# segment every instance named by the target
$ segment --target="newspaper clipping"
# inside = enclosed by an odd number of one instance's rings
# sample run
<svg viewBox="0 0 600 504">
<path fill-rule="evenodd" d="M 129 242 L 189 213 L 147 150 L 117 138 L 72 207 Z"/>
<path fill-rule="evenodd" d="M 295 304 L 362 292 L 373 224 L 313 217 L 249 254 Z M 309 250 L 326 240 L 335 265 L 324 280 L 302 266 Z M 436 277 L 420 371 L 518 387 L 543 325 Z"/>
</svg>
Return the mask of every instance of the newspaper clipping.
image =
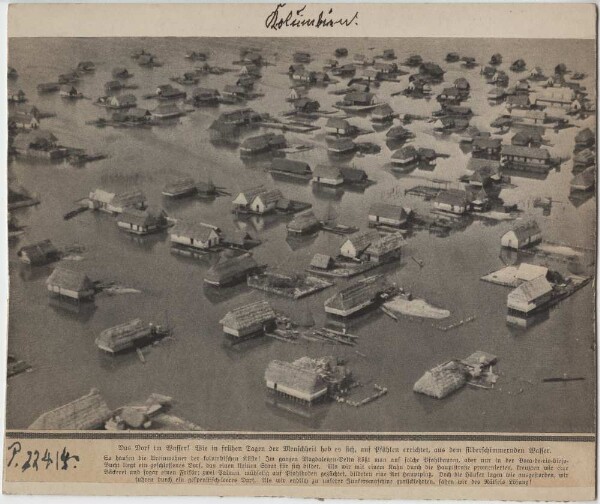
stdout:
<svg viewBox="0 0 600 504">
<path fill-rule="evenodd" d="M 3 492 L 13 494 L 79 494 L 267 496 L 411 499 L 589 500 L 595 498 L 596 478 L 596 10 L 594 4 L 221 4 L 12 4 L 8 14 L 7 205 L 8 293 L 6 419 L 3 453 Z"/>
</svg>

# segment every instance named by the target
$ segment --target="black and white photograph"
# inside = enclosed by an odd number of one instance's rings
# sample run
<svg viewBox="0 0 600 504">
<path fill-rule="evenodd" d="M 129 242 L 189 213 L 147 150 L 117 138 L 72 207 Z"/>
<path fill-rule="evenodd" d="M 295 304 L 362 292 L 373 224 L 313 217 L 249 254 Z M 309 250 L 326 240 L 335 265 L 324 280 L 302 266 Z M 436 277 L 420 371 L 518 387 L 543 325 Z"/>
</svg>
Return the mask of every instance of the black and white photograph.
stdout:
<svg viewBox="0 0 600 504">
<path fill-rule="evenodd" d="M 401 37 L 395 37 L 148 37 L 21 37 L 8 39 L 8 211 L 9 306 L 6 428 L 25 430 L 316 432 L 383 433 L 593 433 L 596 429 L 595 259 L 596 255 L 596 40 L 584 39 L 459 38 Z"/>
</svg>

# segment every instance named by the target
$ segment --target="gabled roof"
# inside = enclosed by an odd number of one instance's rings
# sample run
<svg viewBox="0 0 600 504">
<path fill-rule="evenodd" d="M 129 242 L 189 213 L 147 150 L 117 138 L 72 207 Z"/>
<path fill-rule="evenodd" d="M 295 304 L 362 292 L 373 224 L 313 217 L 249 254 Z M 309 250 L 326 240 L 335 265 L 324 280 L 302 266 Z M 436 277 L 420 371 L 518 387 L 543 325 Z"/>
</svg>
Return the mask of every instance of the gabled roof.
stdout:
<svg viewBox="0 0 600 504">
<path fill-rule="evenodd" d="M 332 257 L 326 254 L 316 253 L 313 257 L 309 266 L 323 269 L 327 269 L 333 261 Z"/>
<path fill-rule="evenodd" d="M 329 128 L 348 130 L 350 126 L 350 125 L 348 121 L 341 118 L 331 117 L 327 119 L 326 127 Z"/>
<path fill-rule="evenodd" d="M 515 234 L 518 240 L 522 241 L 533 236 L 541 233 L 539 226 L 535 220 L 530 221 L 526 222 L 515 225 L 512 230 Z"/>
<path fill-rule="evenodd" d="M 256 261 L 249 252 L 241 255 L 233 257 L 223 257 L 206 272 L 205 280 L 217 282 L 226 280 L 234 276 L 254 269 L 258 267 L 258 265 Z"/>
<path fill-rule="evenodd" d="M 193 89 L 192 93 L 192 97 L 203 98 L 214 98 L 219 96 L 220 94 L 217 89 L 207 88 L 199 88 L 201 87 Z"/>
<path fill-rule="evenodd" d="M 378 241 L 371 244 L 367 249 L 367 253 L 381 256 L 390 252 L 398 250 L 405 245 L 405 240 L 401 233 L 397 232 L 384 235 Z"/>
<path fill-rule="evenodd" d="M 585 128 L 578 132 L 576 136 L 575 137 L 575 142 L 578 144 L 588 144 L 586 143 L 591 142 L 595 141 L 595 135 L 593 131 L 589 128 Z"/>
<path fill-rule="evenodd" d="M 405 221 L 407 217 L 407 213 L 403 207 L 399 205 L 390 204 L 386 203 L 372 203 L 369 209 L 369 215 L 370 215 L 401 221 Z"/>
<path fill-rule="evenodd" d="M 595 166 L 591 166 L 585 170 L 577 175 L 571 180 L 570 185 L 575 188 L 590 188 L 594 185 L 595 181 Z"/>
<path fill-rule="evenodd" d="M 325 393 L 327 389 L 327 384 L 316 368 L 314 369 L 298 365 L 294 362 L 286 362 L 274 360 L 269 363 L 265 372 L 265 381 L 278 384 L 278 386 L 287 388 L 309 396 L 313 396 L 320 393 Z"/>
<path fill-rule="evenodd" d="M 123 94 L 125 95 L 113 96 L 110 100 L 114 101 L 120 105 L 124 105 L 128 103 L 133 104 L 137 103 L 137 99 L 134 95 L 130 94 Z M 127 112 L 130 114 L 132 111 Z M 143 110 L 145 109 L 141 109 L 139 110 Z"/>
<path fill-rule="evenodd" d="M 63 289 L 79 292 L 93 289 L 94 286 L 90 279 L 84 273 L 58 266 L 54 270 L 45 282 L 49 285 L 57 286 Z"/>
<path fill-rule="evenodd" d="M 102 428 L 104 424 L 110 417 L 112 413 L 104 399 L 97 390 L 92 389 L 90 393 L 62 406 L 43 414 L 34 421 L 29 427 L 30 430 L 93 430 Z"/>
<path fill-rule="evenodd" d="M 378 276 L 368 277 L 360 280 L 344 288 L 330 298 L 325 301 L 325 307 L 341 310 L 347 310 L 358 306 L 365 302 L 372 300 L 383 288 L 385 284 L 385 280 L 383 276 L 379 275 Z"/>
<path fill-rule="evenodd" d="M 282 192 L 278 189 L 273 189 L 261 193 L 257 195 L 254 199 L 260 198 L 262 202 L 266 205 L 268 205 L 272 203 L 276 203 L 283 198 Z"/>
<path fill-rule="evenodd" d="M 386 116 L 393 115 L 394 111 L 390 105 L 386 103 L 385 103 L 378 106 L 372 111 L 372 115 L 379 116 Z"/>
<path fill-rule="evenodd" d="M 417 152 L 416 148 L 410 145 L 409 145 L 395 151 L 392 156 L 392 159 L 406 159 L 413 158 L 417 156 Z"/>
<path fill-rule="evenodd" d="M 166 214 L 163 209 L 150 207 L 145 210 L 141 210 L 134 208 L 125 208 L 118 218 L 118 222 L 122 222 L 142 226 L 146 226 L 159 225 L 166 221 Z"/>
<path fill-rule="evenodd" d="M 364 170 L 352 167 L 348 167 L 344 166 L 345 167 L 340 167 L 340 171 L 344 180 L 350 182 L 359 182 L 368 180 L 368 175 Z"/>
<path fill-rule="evenodd" d="M 516 278 L 525 281 L 530 281 L 535 279 L 539 277 L 545 277 L 548 273 L 548 268 L 528 263 L 522 263 L 517 267 Z"/>
<path fill-rule="evenodd" d="M 515 297 L 522 298 L 529 302 L 531 302 L 551 292 L 552 292 L 552 286 L 544 276 L 541 276 L 524 283 L 509 293 L 508 298 Z"/>
<path fill-rule="evenodd" d="M 402 126 L 394 126 L 390 128 L 386 134 L 386 137 L 390 138 L 401 137 L 406 137 L 412 135 L 412 134 L 409 130 Z"/>
<path fill-rule="evenodd" d="M 318 225 L 319 225 L 319 221 L 314 214 L 312 210 L 295 215 L 293 219 L 286 226 L 288 230 L 300 230 L 298 231 L 307 230 L 313 228 Z"/>
<path fill-rule="evenodd" d="M 502 141 L 500 138 L 496 138 L 477 136 L 479 137 L 475 137 L 472 144 L 474 148 L 485 149 L 498 149 L 502 146 Z"/>
<path fill-rule="evenodd" d="M 353 245 L 358 255 L 363 252 L 373 243 L 379 241 L 380 237 L 378 232 L 374 230 L 366 230 L 368 231 L 358 232 L 351 235 L 344 241 L 342 245 L 349 242 Z"/>
<path fill-rule="evenodd" d="M 31 258 L 32 262 L 35 262 L 39 260 L 43 261 L 50 256 L 54 255 L 58 255 L 58 250 L 52 243 L 49 239 L 47 239 L 38 242 L 21 247 L 18 252 L 18 256 L 26 255 Z"/>
<path fill-rule="evenodd" d="M 144 193 L 140 190 L 136 189 L 129 191 L 118 194 L 116 194 L 111 203 L 114 206 L 123 208 L 137 205 L 146 202 L 146 197 Z"/>
<path fill-rule="evenodd" d="M 274 158 L 271 165 L 271 170 L 278 170 L 293 173 L 303 174 L 311 172 L 310 166 L 306 162 L 302 161 L 283 158 Z"/>
<path fill-rule="evenodd" d="M 218 233 L 215 227 L 203 223 L 195 222 L 186 222 L 179 220 L 171 231 L 171 235 L 175 235 L 193 239 L 202 242 L 207 242 L 212 233 Z"/>
<path fill-rule="evenodd" d="M 448 190 L 440 192 L 437 196 L 434 201 L 439 204 L 446 204 L 454 206 L 467 206 L 469 203 L 469 197 L 467 192 L 462 190 L 454 189 L 448 189 Z"/>
<path fill-rule="evenodd" d="M 260 185 L 261 186 L 256 186 L 247 188 L 241 191 L 240 192 L 238 196 L 240 195 L 244 195 L 246 200 L 248 201 L 248 203 L 252 202 L 255 198 L 257 196 L 262 193 L 266 192 L 267 190 L 264 186 Z"/>
<path fill-rule="evenodd" d="M 275 318 L 275 313 L 267 301 L 259 301 L 254 303 L 253 303 L 236 308 L 227 313 L 220 321 L 219 323 L 234 330 L 242 330 L 257 324 L 263 324 L 272 320 Z"/>
<path fill-rule="evenodd" d="M 332 179 L 336 179 L 343 178 L 341 171 L 338 167 L 329 165 L 320 164 L 315 167 L 313 174 L 314 177 L 318 177 Z"/>
<path fill-rule="evenodd" d="M 515 156 L 536 159 L 550 159 L 550 153 L 546 149 L 515 145 L 503 145 L 501 151 L 501 155 Z"/>
</svg>

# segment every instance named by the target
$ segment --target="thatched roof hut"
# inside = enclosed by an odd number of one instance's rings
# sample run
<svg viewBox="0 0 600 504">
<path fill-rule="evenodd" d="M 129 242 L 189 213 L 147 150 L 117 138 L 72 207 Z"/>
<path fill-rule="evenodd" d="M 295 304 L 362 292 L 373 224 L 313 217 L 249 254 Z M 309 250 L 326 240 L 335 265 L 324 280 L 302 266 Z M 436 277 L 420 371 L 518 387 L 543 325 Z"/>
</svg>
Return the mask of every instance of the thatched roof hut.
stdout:
<svg viewBox="0 0 600 504">
<path fill-rule="evenodd" d="M 438 399 L 442 399 L 465 385 L 467 381 L 467 373 L 464 366 L 458 361 L 452 360 L 437 366 L 426 372 L 414 385 L 413 391 L 427 395 Z"/>
<path fill-rule="evenodd" d="M 89 394 L 83 396 L 71 402 L 43 414 L 34 421 L 29 427 L 30 430 L 93 430 L 102 429 L 106 421 L 111 417 L 112 413 L 104 399 L 96 389 L 92 389 Z"/>
<path fill-rule="evenodd" d="M 316 368 L 307 366 L 298 361 L 294 362 L 285 362 L 277 360 L 273 360 L 269 364 L 265 372 L 265 379 L 267 387 L 276 391 L 307 402 L 312 402 L 326 395 L 328 390 L 328 385 Z"/>
<path fill-rule="evenodd" d="M 249 252 L 235 257 L 223 257 L 207 271 L 203 281 L 213 285 L 226 285 L 244 277 L 259 267 L 257 262 Z"/>
<path fill-rule="evenodd" d="M 225 333 L 238 337 L 248 335 L 263 330 L 265 326 L 269 325 L 275 320 L 275 313 L 267 301 L 259 301 L 239 307 L 227 313 L 220 321 L 223 327 Z"/>
<path fill-rule="evenodd" d="M 296 215 L 286 226 L 288 232 L 293 233 L 301 234 L 310 232 L 315 230 L 320 227 L 320 221 L 316 217 L 313 212 L 309 210 L 309 211 Z"/>
</svg>

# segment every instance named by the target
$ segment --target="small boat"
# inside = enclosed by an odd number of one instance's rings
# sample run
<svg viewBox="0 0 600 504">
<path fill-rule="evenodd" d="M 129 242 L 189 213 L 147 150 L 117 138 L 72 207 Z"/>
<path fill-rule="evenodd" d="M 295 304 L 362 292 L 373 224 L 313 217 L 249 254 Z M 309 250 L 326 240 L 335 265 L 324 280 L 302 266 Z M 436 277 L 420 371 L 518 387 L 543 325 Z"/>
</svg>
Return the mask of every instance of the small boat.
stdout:
<svg viewBox="0 0 600 504">
<path fill-rule="evenodd" d="M 159 325 L 149 324 L 144 324 L 141 319 L 135 319 L 128 322 L 106 329 L 96 338 L 95 343 L 98 348 L 108 353 L 114 354 L 131 349 L 137 348 L 169 335 L 170 330 Z"/>
<path fill-rule="evenodd" d="M 335 51 L 335 56 L 338 57 L 344 57 L 348 55 L 348 51 L 347 49 L 342 47 L 343 48 L 337 48 Z"/>
</svg>

